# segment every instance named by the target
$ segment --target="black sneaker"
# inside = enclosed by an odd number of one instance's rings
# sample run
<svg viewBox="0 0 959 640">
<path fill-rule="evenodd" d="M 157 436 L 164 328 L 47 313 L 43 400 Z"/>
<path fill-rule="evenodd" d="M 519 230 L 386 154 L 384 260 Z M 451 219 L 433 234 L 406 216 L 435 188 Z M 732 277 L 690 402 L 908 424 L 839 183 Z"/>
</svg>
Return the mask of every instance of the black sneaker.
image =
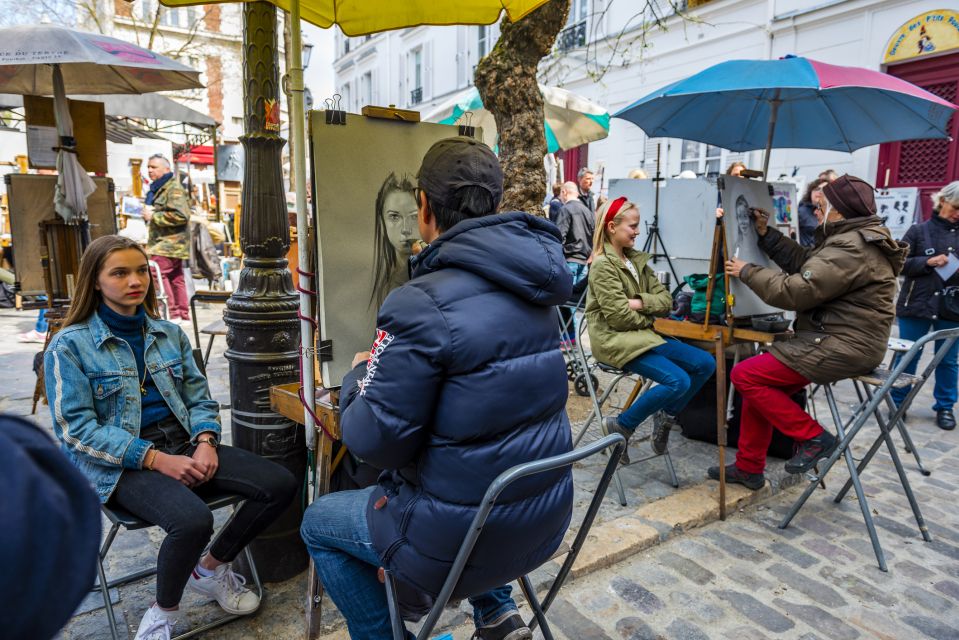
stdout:
<svg viewBox="0 0 959 640">
<path fill-rule="evenodd" d="M 662 455 L 667 451 L 669 436 L 676 419 L 662 411 L 658 411 L 653 417 L 653 425 L 651 437 L 651 447 L 653 452 L 657 455 Z"/>
<path fill-rule="evenodd" d="M 795 454 L 785 465 L 785 472 L 792 474 L 803 473 L 813 468 L 816 463 L 821 459 L 829 457 L 837 447 L 839 440 L 829 432 L 824 431 L 820 435 L 805 441 L 798 443 Z"/>
<path fill-rule="evenodd" d="M 612 434 L 620 434 L 626 439 L 627 447 L 623 449 L 623 453 L 621 454 L 620 463 L 624 465 L 630 464 L 630 459 L 628 453 L 628 443 L 634 432 L 620 425 L 615 417 L 606 417 L 604 420 L 604 424 L 607 435 Z"/>
<path fill-rule="evenodd" d="M 952 410 L 941 410 L 937 411 L 936 422 L 938 427 L 944 430 L 951 430 L 955 429 L 957 422 Z"/>
<path fill-rule="evenodd" d="M 762 488 L 765 484 L 765 479 L 764 474 L 749 473 L 741 470 L 733 463 L 726 466 L 725 478 L 728 483 L 741 484 L 752 490 L 757 490 Z M 708 467 L 707 474 L 710 479 L 719 480 L 720 475 L 718 466 Z"/>
<path fill-rule="evenodd" d="M 516 610 L 506 612 L 491 624 L 481 627 L 475 629 L 472 639 L 483 640 L 527 640 L 532 638 L 532 633 L 519 614 Z"/>
</svg>

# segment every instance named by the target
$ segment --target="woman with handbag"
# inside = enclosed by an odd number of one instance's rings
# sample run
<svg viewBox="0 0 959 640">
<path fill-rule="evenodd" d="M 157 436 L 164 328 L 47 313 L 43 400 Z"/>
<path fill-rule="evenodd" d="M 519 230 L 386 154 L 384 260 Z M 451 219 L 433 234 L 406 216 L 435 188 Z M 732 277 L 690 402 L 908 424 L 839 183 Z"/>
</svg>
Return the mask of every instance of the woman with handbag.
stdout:
<svg viewBox="0 0 959 640">
<path fill-rule="evenodd" d="M 639 211 L 636 205 L 621 197 L 606 203 L 598 209 L 594 231 L 593 262 L 588 275 L 589 285 L 586 309 L 587 325 L 593 356 L 599 361 L 648 378 L 658 383 L 639 397 L 619 415 L 604 418 L 607 433 L 619 433 L 629 441 L 638 426 L 650 416 L 655 416 L 650 445 L 658 456 L 666 451 L 671 428 L 677 416 L 715 371 L 715 359 L 708 352 L 656 333 L 653 326 L 656 316 L 666 316 L 672 308 L 672 297 L 648 264 L 650 255 L 632 248 L 639 231 Z M 629 464 L 628 452 L 623 451 L 622 463 Z"/>
<path fill-rule="evenodd" d="M 899 328 L 899 338 L 916 341 L 928 332 L 959 327 L 959 270 L 951 268 L 950 263 L 959 259 L 959 181 L 954 181 L 932 196 L 935 208 L 933 216 L 928 221 L 911 226 L 902 239 L 911 247 L 903 271 L 905 278 L 898 300 L 896 310 Z M 959 366 L 957 360 L 958 340 L 946 354 L 935 370 L 934 405 L 937 426 L 945 430 L 952 430 L 957 426 L 953 408 L 959 396 Z M 898 406 L 910 391 L 907 387 L 893 390 L 891 396 Z M 910 374 L 915 373 L 918 362 L 917 357 L 905 371 Z M 936 353 L 942 347 L 942 340 L 935 343 Z"/>
</svg>

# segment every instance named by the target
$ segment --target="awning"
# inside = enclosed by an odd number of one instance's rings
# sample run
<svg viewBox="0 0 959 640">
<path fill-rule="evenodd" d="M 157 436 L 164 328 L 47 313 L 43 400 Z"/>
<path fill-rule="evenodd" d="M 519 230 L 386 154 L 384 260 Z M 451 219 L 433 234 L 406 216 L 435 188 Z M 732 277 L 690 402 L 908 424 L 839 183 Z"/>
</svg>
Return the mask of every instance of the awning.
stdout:
<svg viewBox="0 0 959 640">
<path fill-rule="evenodd" d="M 114 116 L 106 116 L 106 137 L 108 141 L 120 144 L 132 144 L 134 138 L 147 138 L 165 140 L 165 138 L 152 131 L 137 126 L 130 122 Z"/>
<path fill-rule="evenodd" d="M 69 99 L 103 102 L 106 116 L 149 119 L 190 124 L 197 127 L 204 128 L 216 125 L 216 121 L 207 115 L 194 110 L 182 104 L 158 94 L 129 95 L 68 95 Z M 23 104 L 22 95 L 0 94 L 0 109 L 21 108 Z"/>
<path fill-rule="evenodd" d="M 178 153 L 175 157 L 175 161 L 181 163 L 187 163 L 201 165 L 214 165 L 214 149 L 212 145 L 199 145 L 191 147 L 189 152 Z"/>
</svg>

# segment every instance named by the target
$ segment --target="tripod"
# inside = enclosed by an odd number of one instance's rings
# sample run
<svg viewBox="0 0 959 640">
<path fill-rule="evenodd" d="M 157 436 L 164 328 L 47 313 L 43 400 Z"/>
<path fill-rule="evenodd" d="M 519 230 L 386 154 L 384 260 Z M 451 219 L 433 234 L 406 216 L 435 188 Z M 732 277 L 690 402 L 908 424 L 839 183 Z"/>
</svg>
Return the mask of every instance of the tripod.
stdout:
<svg viewBox="0 0 959 640">
<path fill-rule="evenodd" d="M 665 181 L 661 174 L 660 167 L 660 158 L 661 144 L 657 144 L 657 163 L 655 176 L 652 180 L 655 189 L 654 212 L 652 224 L 647 226 L 648 234 L 642 250 L 651 255 L 653 265 L 660 258 L 665 258 L 676 287 L 681 284 L 672 263 L 659 229 L 659 212 L 660 190 L 659 183 Z M 662 248 L 662 254 L 658 251 Z"/>
</svg>

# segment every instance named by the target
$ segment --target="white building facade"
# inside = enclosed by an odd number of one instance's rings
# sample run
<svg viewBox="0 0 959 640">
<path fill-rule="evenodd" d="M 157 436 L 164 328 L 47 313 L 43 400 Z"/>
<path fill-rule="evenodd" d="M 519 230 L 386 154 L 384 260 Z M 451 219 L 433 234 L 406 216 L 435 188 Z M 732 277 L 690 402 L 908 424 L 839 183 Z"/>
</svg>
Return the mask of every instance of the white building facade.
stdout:
<svg viewBox="0 0 959 640">
<path fill-rule="evenodd" d="M 347 37 L 336 31 L 334 69 L 336 90 L 340 96 L 339 108 L 356 113 L 365 105 L 389 106 L 427 112 L 433 107 L 473 84 L 473 72 L 477 63 L 489 51 L 499 34 L 498 25 L 478 26 L 418 27 L 358 37 Z M 323 101 L 330 96 L 314 96 L 316 108 L 323 108 Z"/>
<path fill-rule="evenodd" d="M 605 106 L 612 114 L 651 92 L 720 62 L 735 59 L 777 59 L 788 54 L 809 57 L 826 63 L 886 71 L 897 75 L 898 65 L 885 65 L 888 43 L 900 28 L 925 13 L 946 8 L 942 0 L 720 0 L 701 2 L 678 15 L 661 2 L 664 29 L 648 31 L 645 49 L 627 25 L 637 23 L 634 4 L 617 0 L 572 0 L 579 10 L 583 46 L 570 47 L 542 64 L 542 82 L 561 85 Z M 687 168 L 701 175 L 721 172 L 734 160 L 744 160 L 750 167 L 761 168 L 763 151 L 736 154 L 700 143 L 666 139 L 649 139 L 641 129 L 629 122 L 613 118 L 609 138 L 589 145 L 587 165 L 606 168 L 606 177 L 624 177 L 634 167 L 655 171 L 657 143 L 662 147 L 664 175 L 674 175 Z M 857 175 L 883 186 L 889 177 L 885 171 L 879 176 L 880 146 L 873 146 L 851 153 L 793 149 L 773 150 L 768 174 L 774 178 L 784 174 L 814 177 L 825 167 Z M 957 179 L 955 161 L 950 158 L 952 165 L 939 182 Z M 939 54 L 939 66 L 953 62 L 940 56 L 959 56 L 959 48 Z M 955 102 L 956 89 L 939 94 Z M 959 83 L 959 60 L 955 60 L 956 73 L 951 83 Z M 955 147 L 944 153 L 956 155 Z"/>
<path fill-rule="evenodd" d="M 959 48 L 932 51 L 928 63 L 939 68 L 925 85 L 919 69 L 911 75 L 901 71 L 920 64 L 914 60 L 901 65 L 889 63 L 887 46 L 898 30 L 925 13 L 949 8 L 940 0 L 704 0 L 637 2 L 630 0 L 571 0 L 569 22 L 558 38 L 555 52 L 541 63 L 541 82 L 564 87 L 603 106 L 612 114 L 653 91 L 723 61 L 735 59 L 776 59 L 791 53 L 829 63 L 887 71 L 927 87 L 955 103 L 959 76 Z M 472 83 L 472 70 L 498 37 L 498 27 L 422 27 L 358 38 L 336 37 L 335 85 L 342 96 L 340 108 L 356 112 L 365 104 L 392 105 L 428 112 L 432 106 Z M 952 142 L 866 148 L 853 153 L 788 149 L 772 151 L 769 173 L 772 178 L 782 175 L 812 178 L 825 168 L 858 175 L 881 186 L 919 186 L 925 195 L 944 182 L 959 179 L 959 148 Z M 744 161 L 751 168 L 762 168 L 762 152 L 735 153 L 696 142 L 671 139 L 649 139 L 639 127 L 614 117 L 608 138 L 563 155 L 567 178 L 581 165 L 604 170 L 605 180 L 624 177 L 635 167 L 655 171 L 657 147 L 662 150 L 662 172 L 669 177 L 687 169 L 701 175 L 717 175 L 733 161 Z M 936 165 L 897 176 L 893 169 L 908 156 L 947 157 Z M 642 27 L 657 19 L 660 26 Z"/>
</svg>

